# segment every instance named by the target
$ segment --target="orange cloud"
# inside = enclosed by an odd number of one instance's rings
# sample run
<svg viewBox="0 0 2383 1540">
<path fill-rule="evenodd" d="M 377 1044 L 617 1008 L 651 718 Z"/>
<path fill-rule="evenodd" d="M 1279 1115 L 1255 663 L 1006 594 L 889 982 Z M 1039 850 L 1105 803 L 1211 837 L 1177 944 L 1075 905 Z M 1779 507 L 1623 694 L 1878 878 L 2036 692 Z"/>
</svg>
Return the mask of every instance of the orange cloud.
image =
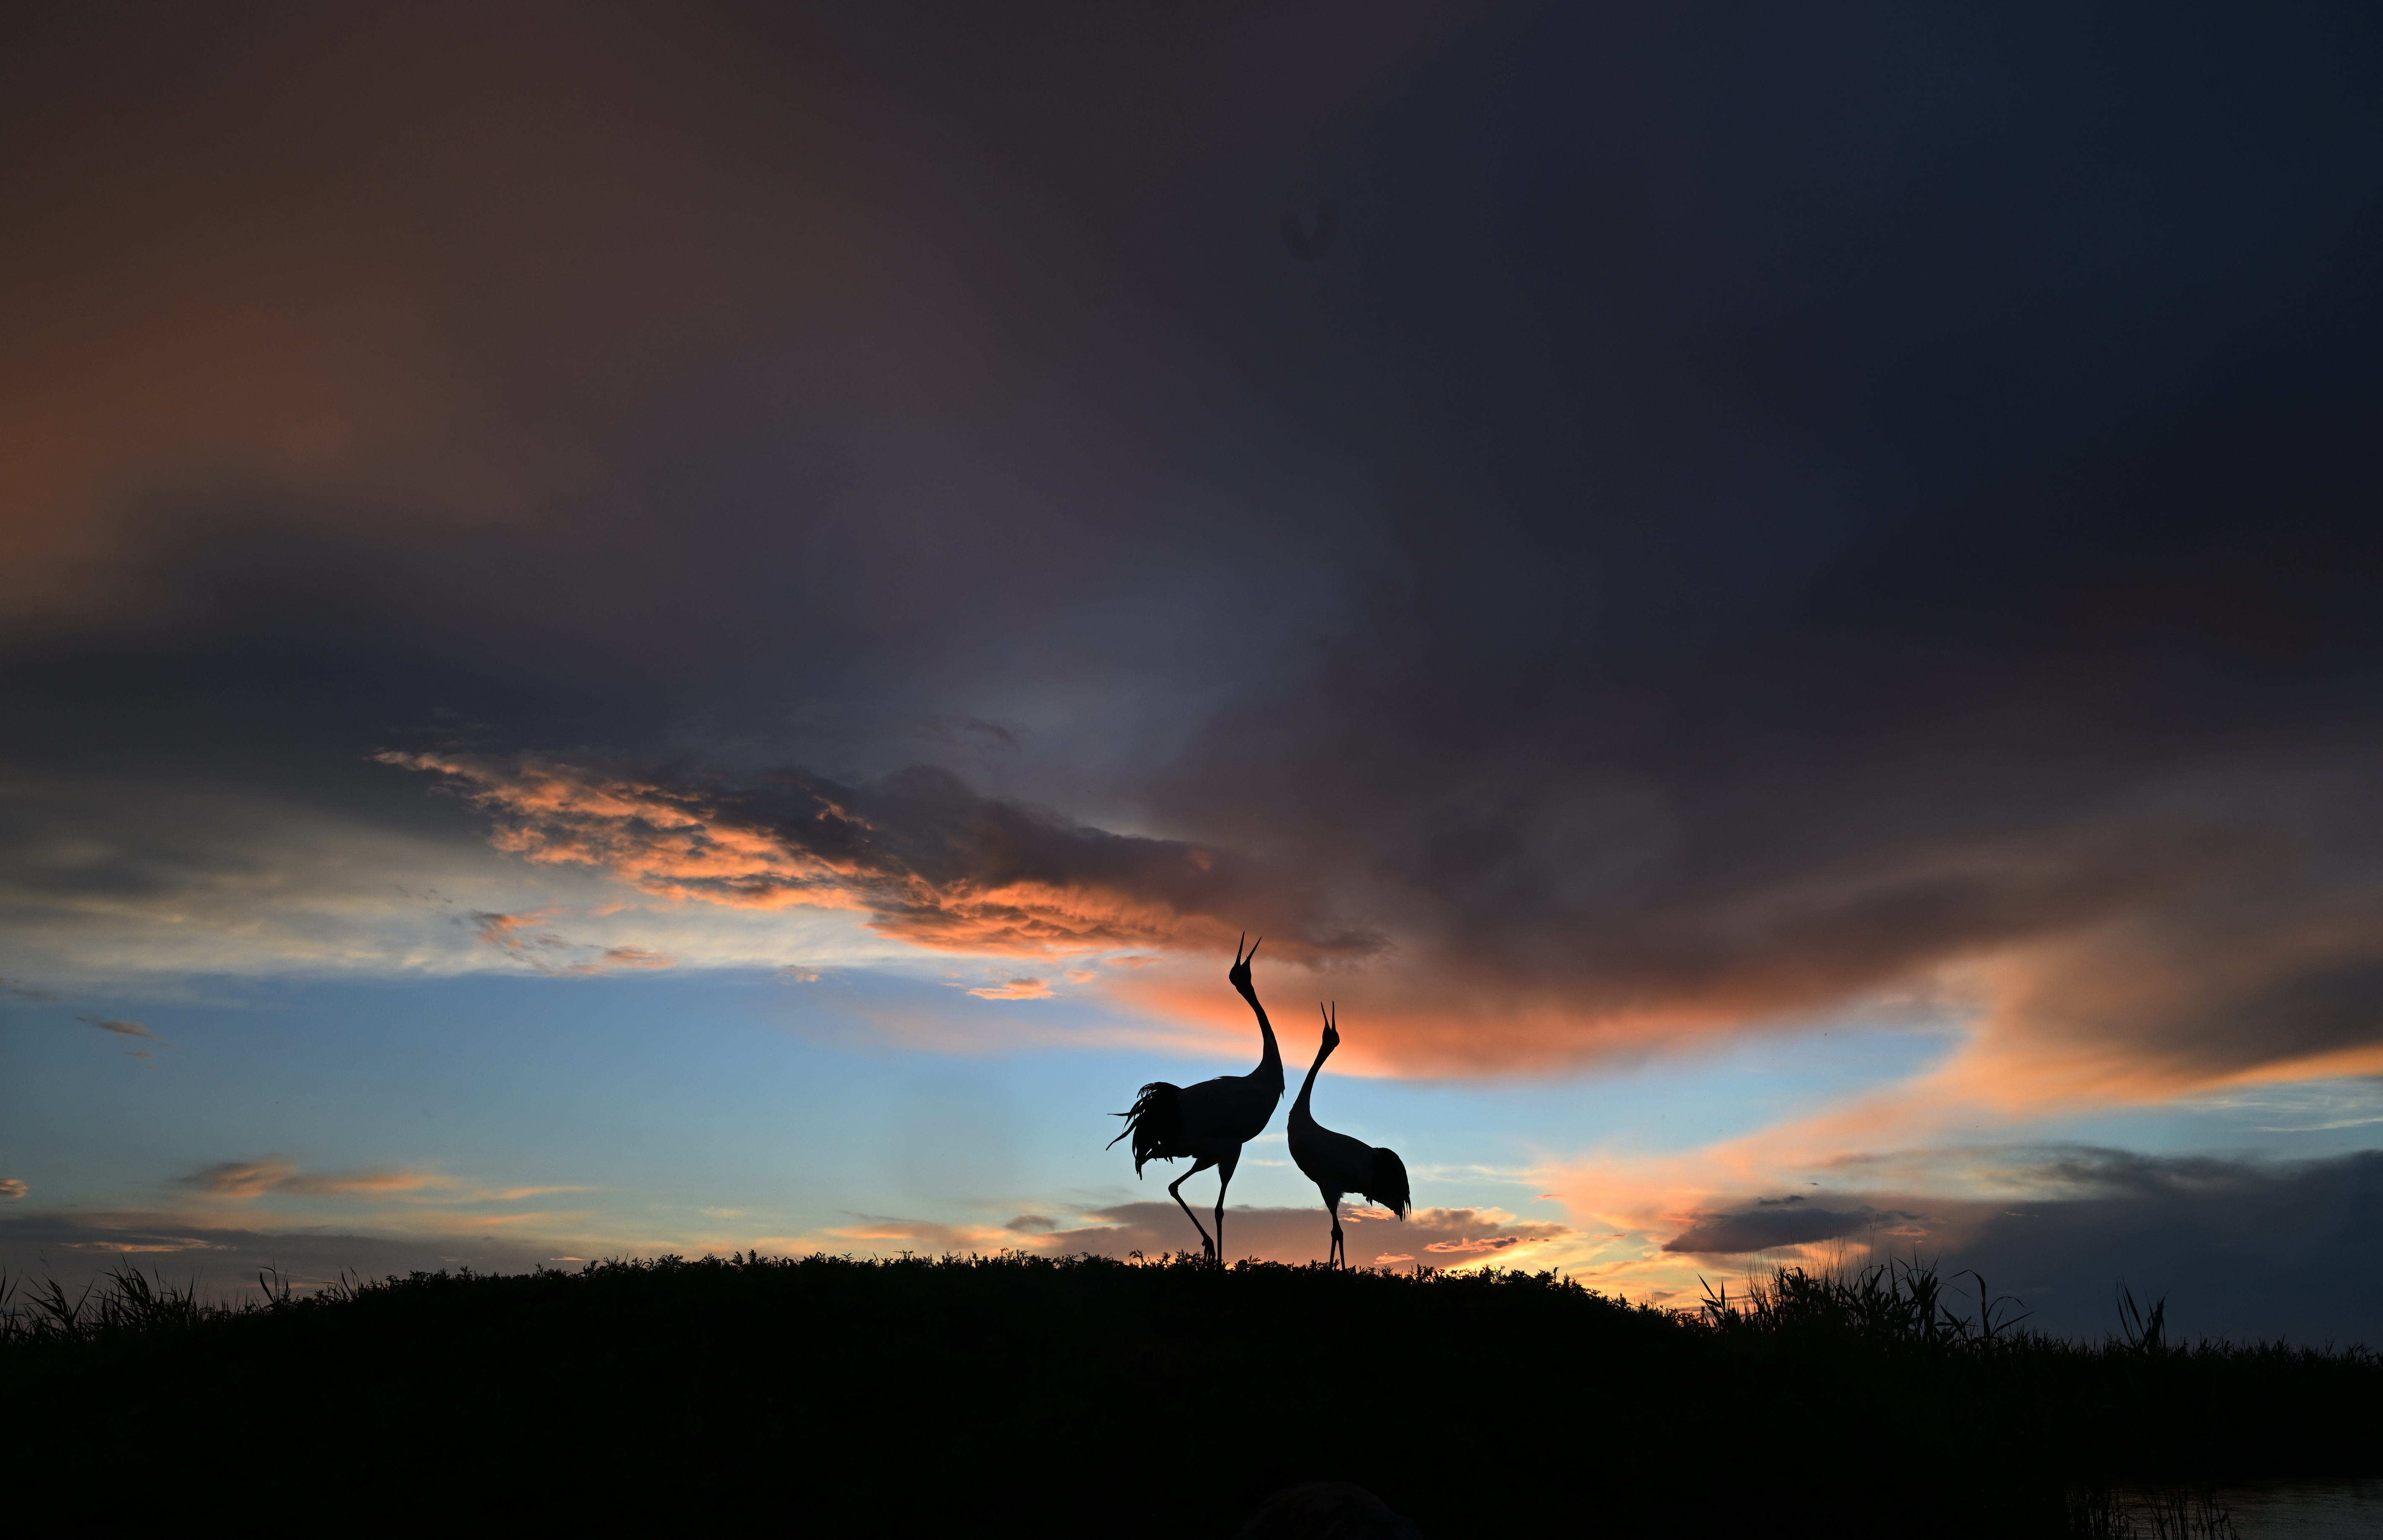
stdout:
<svg viewBox="0 0 2383 1540">
<path fill-rule="evenodd" d="M 1007 1230 L 986 1226 L 959 1226 L 885 1217 L 860 1216 L 858 1224 L 833 1228 L 827 1233 L 836 1240 L 863 1242 L 866 1249 L 875 1250 L 895 1250 L 959 1253 L 994 1251 L 1019 1244 L 1020 1237 Z"/>
<path fill-rule="evenodd" d="M 248 1201 L 276 1192 L 307 1196 L 397 1201 L 413 1204 L 424 1200 L 448 1203 L 503 1202 L 554 1193 L 588 1190 L 577 1186 L 549 1185 L 479 1189 L 458 1178 L 433 1172 L 398 1169 L 303 1174 L 291 1160 L 274 1154 L 251 1160 L 217 1163 L 178 1178 L 176 1184 L 218 1197 Z"/>
<path fill-rule="evenodd" d="M 227 1162 L 208 1166 L 178 1179 L 179 1184 L 218 1196 L 243 1199 L 256 1198 L 290 1181 L 295 1175 L 295 1168 L 290 1163 L 271 1156 L 260 1160 Z"/>
<path fill-rule="evenodd" d="M 633 946 L 615 946 L 605 949 L 595 967 L 599 969 L 628 969 L 636 970 L 671 968 L 675 966 L 674 959 L 666 955 Z"/>
<path fill-rule="evenodd" d="M 552 930 L 537 930 L 559 911 L 544 909 L 525 915 L 480 911 L 460 917 L 482 942 L 511 954 L 543 973 L 590 976 L 623 970 L 667 969 L 676 966 L 675 959 L 665 954 L 630 944 L 596 949 L 572 942 Z M 596 956 L 569 960 L 572 954 L 597 950 Z M 617 912 L 618 906 L 608 906 L 598 914 Z"/>
<path fill-rule="evenodd" d="M 1243 929 L 1268 936 L 1265 955 L 1315 971 L 1290 991 L 1340 1000 L 1349 1032 L 1342 1065 L 1360 1073 L 1482 1076 L 1704 1048 L 1735 1035 L 1808 1025 L 1816 1016 L 1882 1009 L 1988 1024 L 1962 1065 L 1963 1095 L 2016 1103 L 2127 1100 L 2265 1077 L 2382 1065 L 2382 905 L 2352 872 L 2331 888 L 2273 880 L 2290 847 L 2223 821 L 2226 786 L 2198 788 L 2096 821 L 2016 836 L 1901 844 L 1859 841 L 1720 880 L 1661 883 L 1593 916 L 1527 905 L 1500 888 L 1485 898 L 1462 882 L 1423 893 L 1378 883 L 1364 890 L 1398 924 L 1372 930 L 1341 918 L 1323 871 L 1362 874 L 1364 862 L 1327 848 L 1271 864 L 1221 846 L 1110 833 L 972 791 L 946 771 L 920 767 L 851 785 L 788 768 L 735 780 L 695 770 L 632 771 L 544 758 L 387 753 L 385 762 L 431 773 L 491 816 L 494 844 L 532 861 L 589 866 L 665 899 L 766 909 L 801 905 L 858 909 L 877 932 L 920 947 L 1023 957 L 1131 949 L 1136 968 L 1056 970 L 1147 1014 L 1203 1030 L 1246 1030 L 1204 956 L 1222 955 Z M 536 962 L 561 942 L 525 917 L 484 917 L 487 939 Z M 994 1001 L 1041 998 L 1055 975 L 1040 969 L 969 992 Z M 1519 892 L 1560 891 L 1544 861 L 1508 882 Z M 1260 987 L 1281 1006 L 1287 980 L 1271 971 Z"/>
<path fill-rule="evenodd" d="M 764 909 L 801 906 L 861 908 L 874 930 L 916 945 L 937 949 L 1031 955 L 1129 947 L 1222 949 L 1243 928 L 1273 934 L 1278 954 L 1295 956 L 1357 955 L 1379 949 L 1379 936 L 1335 925 L 1314 888 L 1244 858 L 1188 843 L 1117 835 L 1068 823 L 1043 810 L 978 795 L 947 772 L 919 766 L 869 784 L 846 785 L 789 769 L 741 783 L 696 775 L 670 778 L 613 772 L 525 756 L 507 762 L 469 756 L 387 752 L 382 762 L 438 774 L 495 819 L 494 844 L 534 862 L 593 866 L 661 897 Z M 516 946 L 512 917 L 488 917 L 491 944 Z"/>
<path fill-rule="evenodd" d="M 475 937 L 484 943 L 503 950 L 519 953 L 535 946 L 560 947 L 567 944 L 560 936 L 544 932 L 532 932 L 528 928 L 544 920 L 549 911 L 539 911 L 529 915 L 517 915 L 497 912 L 474 912 L 463 918 L 475 928 Z"/>
<path fill-rule="evenodd" d="M 1052 1255 L 1158 1256 L 1198 1248 L 1197 1237 L 1173 1203 L 1131 1202 L 1084 1213 L 1072 1226 L 1038 1213 L 1019 1214 L 1002 1226 L 957 1224 L 875 1215 L 854 1215 L 852 1224 L 802 1234 L 745 1238 L 722 1236 L 698 1242 L 698 1249 L 720 1250 L 756 1249 L 783 1255 L 818 1251 L 883 1255 L 908 1252 L 967 1254 L 1024 1250 Z M 1541 1266 L 1576 1237 L 1562 1224 L 1523 1221 L 1496 1209 L 1419 1209 L 1403 1223 L 1384 1212 L 1352 1206 L 1342 1216 L 1352 1257 L 1365 1264 L 1402 1267 L 1416 1263 L 1454 1272 L 1490 1266 Z M 1319 1205 L 1299 1208 L 1233 1208 L 1227 1211 L 1228 1250 L 1232 1257 L 1296 1263 L 1323 1260 L 1329 1244 L 1329 1225 Z"/>
<path fill-rule="evenodd" d="M 1051 997 L 1054 989 L 1040 979 L 1031 978 L 1012 979 L 1000 985 L 969 989 L 967 993 L 981 998 L 1001 1000 L 1037 999 Z"/>
<path fill-rule="evenodd" d="M 427 1173 L 402 1171 L 364 1172 L 287 1177 L 278 1184 L 279 1189 L 313 1195 L 357 1195 L 373 1196 L 409 1193 L 449 1185 L 446 1179 Z"/>
<path fill-rule="evenodd" d="M 96 1029 L 112 1034 L 160 1041 L 155 1033 L 139 1022 L 127 1019 L 105 1018 L 93 1016 L 84 1016 L 77 1018 Z"/>
</svg>

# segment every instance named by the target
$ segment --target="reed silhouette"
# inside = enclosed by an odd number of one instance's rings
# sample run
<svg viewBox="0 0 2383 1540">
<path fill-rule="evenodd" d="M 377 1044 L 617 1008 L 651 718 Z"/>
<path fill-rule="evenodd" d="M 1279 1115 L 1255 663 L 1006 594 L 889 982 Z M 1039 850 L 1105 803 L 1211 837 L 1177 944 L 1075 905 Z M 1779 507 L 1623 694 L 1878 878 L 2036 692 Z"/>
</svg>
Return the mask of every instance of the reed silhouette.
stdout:
<svg viewBox="0 0 2383 1540">
<path fill-rule="evenodd" d="M 1143 1086 L 1130 1110 L 1116 1115 L 1127 1119 L 1126 1127 L 1109 1145 L 1130 1137 L 1137 1178 L 1149 1160 L 1192 1159 L 1192 1166 L 1168 1185 L 1168 1191 L 1201 1235 L 1204 1255 L 1221 1267 L 1226 1195 L 1245 1143 L 1262 1134 L 1284 1091 L 1284 1074 L 1277 1038 L 1253 987 L 1252 965 L 1262 938 L 1244 954 L 1240 942 L 1228 979 L 1253 1011 L 1263 1038 L 1262 1058 L 1249 1075 L 1220 1077 L 1185 1088 L 1161 1081 Z M 1219 1170 L 1219 1187 L 1214 1213 L 1216 1232 L 1213 1239 L 1180 1195 L 1182 1183 L 1213 1165 Z"/>
<path fill-rule="evenodd" d="M 1340 1042 L 1336 1004 L 1326 1009 L 1321 1046 L 1289 1116 L 1288 1144 L 1298 1168 L 1316 1184 L 1331 1222 L 1329 1265 L 1346 1265 L 1345 1244 L 1339 1205 L 1347 1192 L 1358 1192 L 1404 1221 L 1410 1209 L 1409 1180 L 1401 1159 L 1389 1148 L 1371 1147 L 1355 1139 L 1320 1126 L 1311 1113 L 1312 1095 L 1320 1071 Z"/>
</svg>

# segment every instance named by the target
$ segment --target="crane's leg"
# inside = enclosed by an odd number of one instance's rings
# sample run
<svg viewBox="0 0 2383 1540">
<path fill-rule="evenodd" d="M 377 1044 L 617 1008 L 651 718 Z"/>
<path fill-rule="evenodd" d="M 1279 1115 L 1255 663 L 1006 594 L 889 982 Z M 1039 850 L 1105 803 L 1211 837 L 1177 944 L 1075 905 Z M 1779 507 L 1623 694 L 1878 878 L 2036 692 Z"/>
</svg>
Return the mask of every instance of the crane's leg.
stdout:
<svg viewBox="0 0 2383 1540">
<path fill-rule="evenodd" d="M 1221 1254 L 1219 1248 L 1210 1238 L 1206 1229 L 1200 1226 L 1195 1214 L 1189 1207 L 1180 1195 L 1179 1189 L 1182 1183 L 1207 1167 L 1212 1163 L 1200 1161 L 1169 1185 L 1167 1190 L 1202 1235 L 1204 1250 L 1213 1260 Z"/>
<path fill-rule="evenodd" d="M 1338 1265 L 1342 1257 L 1342 1241 L 1341 1229 L 1337 1211 L 1340 1195 L 1326 1191 L 1319 1186 L 1319 1192 L 1325 1201 L 1331 1225 L 1331 1239 L 1327 1265 Z"/>
<path fill-rule="evenodd" d="M 1237 1166 L 1241 1152 L 1238 1146 L 1217 1163 L 1220 1175 L 1220 1185 L 1214 1214 L 1216 1229 L 1216 1247 L 1217 1265 L 1221 1268 L 1225 1265 L 1223 1247 L 1223 1216 L 1225 1210 L 1226 1193 Z"/>
</svg>

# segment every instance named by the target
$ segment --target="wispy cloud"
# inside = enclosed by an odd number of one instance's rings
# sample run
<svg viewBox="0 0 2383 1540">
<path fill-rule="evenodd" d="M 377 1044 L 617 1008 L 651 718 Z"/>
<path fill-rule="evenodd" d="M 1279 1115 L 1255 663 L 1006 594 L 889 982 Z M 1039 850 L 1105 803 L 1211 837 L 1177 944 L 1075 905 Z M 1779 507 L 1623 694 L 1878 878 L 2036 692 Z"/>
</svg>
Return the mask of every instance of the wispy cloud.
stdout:
<svg viewBox="0 0 2383 1540">
<path fill-rule="evenodd" d="M 562 949 L 570 945 L 559 934 L 533 930 L 549 917 L 543 912 L 523 915 L 475 910 L 459 917 L 459 922 L 473 930 L 477 940 L 487 945 L 512 953 L 525 953 L 541 949 Z"/>
<path fill-rule="evenodd" d="M 28 1184 L 20 1178 L 0 1178 L 0 1199 L 10 1200 L 21 1199 L 26 1196 L 30 1189 Z"/>
<path fill-rule="evenodd" d="M 292 1175 L 278 1184 L 280 1189 L 308 1195 L 376 1197 L 423 1192 L 426 1189 L 443 1189 L 453 1185 L 450 1179 L 433 1174 L 414 1171 L 366 1171 L 316 1175 Z"/>
<path fill-rule="evenodd" d="M 223 1162 L 205 1166 L 176 1179 L 177 1184 L 216 1196 L 246 1199 L 259 1197 L 291 1181 L 297 1173 L 294 1164 L 271 1156 L 257 1160 Z"/>
<path fill-rule="evenodd" d="M 966 992 L 971 995 L 991 1000 L 1019 1000 L 1049 998 L 1054 992 L 1052 986 L 1038 978 L 1025 977 L 1008 979 L 1001 984 L 973 988 Z"/>
<path fill-rule="evenodd" d="M 26 984 L 15 979 L 0 978 L 0 995 L 34 1003 L 56 1003 L 62 997 L 47 990 Z"/>
<path fill-rule="evenodd" d="M 252 1159 L 216 1163 L 175 1178 L 175 1185 L 214 1196 L 246 1201 L 271 1193 L 404 1203 L 435 1202 L 439 1204 L 508 1202 L 550 1194 L 590 1190 L 584 1186 L 561 1184 L 485 1187 L 444 1173 L 410 1169 L 307 1172 L 285 1156 L 270 1154 Z"/>
<path fill-rule="evenodd" d="M 523 915 L 488 911 L 472 911 L 456 917 L 484 944 L 511 955 L 543 973 L 561 975 L 593 976 L 611 972 L 668 969 L 677 965 L 672 955 L 636 945 L 594 946 L 572 942 L 546 926 L 561 911 L 547 909 Z"/>
<path fill-rule="evenodd" d="M 117 1035 L 162 1041 L 158 1035 L 138 1021 L 86 1016 L 76 1018 L 101 1031 Z"/>
</svg>

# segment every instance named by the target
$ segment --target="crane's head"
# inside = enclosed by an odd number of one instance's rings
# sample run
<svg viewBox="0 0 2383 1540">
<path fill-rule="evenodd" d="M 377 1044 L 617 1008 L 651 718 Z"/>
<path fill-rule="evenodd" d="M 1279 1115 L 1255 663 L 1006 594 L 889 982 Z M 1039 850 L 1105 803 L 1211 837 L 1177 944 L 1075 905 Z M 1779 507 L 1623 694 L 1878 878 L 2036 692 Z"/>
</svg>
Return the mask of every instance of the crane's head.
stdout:
<svg viewBox="0 0 2383 1540">
<path fill-rule="evenodd" d="M 1322 1041 L 1324 1053 L 1328 1053 L 1337 1048 L 1340 1038 L 1337 1030 L 1337 1002 L 1328 1006 L 1319 1004 L 1319 1009 L 1325 1017 Z"/>
<path fill-rule="evenodd" d="M 1263 940 L 1262 936 L 1258 943 L 1248 945 L 1245 954 L 1241 943 L 1237 942 L 1236 960 L 1229 974 L 1229 980 L 1236 990 L 1247 997 L 1254 998 L 1251 967 L 1256 951 Z M 1246 932 L 1241 938 L 1246 942 Z"/>
</svg>

